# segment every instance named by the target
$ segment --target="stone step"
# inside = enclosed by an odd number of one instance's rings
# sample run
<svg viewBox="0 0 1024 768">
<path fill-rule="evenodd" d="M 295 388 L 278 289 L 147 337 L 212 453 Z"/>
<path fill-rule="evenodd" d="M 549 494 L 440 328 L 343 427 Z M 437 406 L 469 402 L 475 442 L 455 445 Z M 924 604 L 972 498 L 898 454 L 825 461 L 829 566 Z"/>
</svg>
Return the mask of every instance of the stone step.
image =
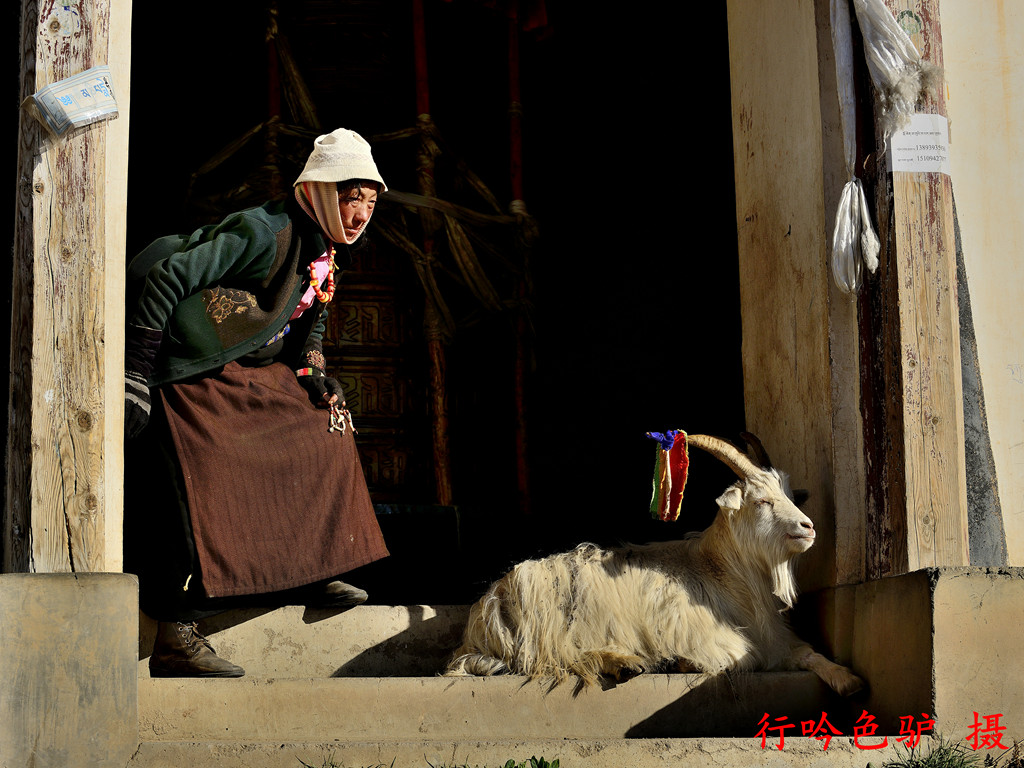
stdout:
<svg viewBox="0 0 1024 768">
<path fill-rule="evenodd" d="M 570 681 L 559 685 L 513 676 L 477 678 L 413 677 L 340 677 L 316 679 L 247 677 L 235 679 L 139 679 L 139 733 L 142 742 L 306 742 L 441 741 L 578 739 L 582 740 L 683 738 L 717 736 L 754 737 L 765 712 L 773 718 L 786 716 L 799 733 L 799 723 L 828 713 L 830 722 L 844 733 L 852 733 L 849 703 L 836 697 L 810 672 L 736 674 L 709 678 L 701 675 L 645 674 L 621 684 L 580 689 Z"/>
<path fill-rule="evenodd" d="M 618 685 L 578 689 L 575 682 L 530 681 L 523 677 L 447 678 L 439 676 L 461 636 L 469 606 L 362 606 L 343 612 L 290 607 L 231 611 L 201 622 L 201 628 L 221 655 L 246 668 L 246 676 L 239 679 L 150 679 L 147 669 L 155 624 L 144 618 L 141 630 L 138 692 L 140 737 L 142 743 L 371 742 L 418 742 L 422 740 L 461 743 L 479 740 L 595 740 L 753 736 L 763 715 L 787 716 L 792 724 L 829 714 L 830 723 L 850 734 L 851 708 L 811 673 L 749 673 L 709 678 L 701 675 L 645 674 Z"/>
<path fill-rule="evenodd" d="M 397 606 L 363 605 L 344 612 L 295 606 L 266 609 L 232 610 L 199 622 L 200 629 L 209 639 L 219 655 L 243 667 L 248 678 L 297 678 L 431 676 L 441 673 L 452 653 L 458 646 L 468 613 L 468 606 Z M 148 664 L 155 632 L 155 623 L 142 614 L 140 621 L 139 678 L 149 678 Z"/>
<path fill-rule="evenodd" d="M 850 737 L 834 737 L 825 751 L 822 743 L 806 737 L 788 737 L 780 751 L 771 740 L 763 750 L 760 738 L 633 739 L 576 740 L 570 739 L 525 740 L 494 740 L 484 734 L 470 740 L 355 742 L 143 742 L 126 768 L 301 768 L 302 763 L 319 768 L 342 765 L 346 768 L 463 768 L 501 768 L 510 758 L 517 763 L 535 757 L 559 761 L 560 768 L 810 768 L 862 768 L 870 762 L 880 765 L 899 756 L 892 743 L 884 749 L 867 751 L 855 745 Z"/>
</svg>

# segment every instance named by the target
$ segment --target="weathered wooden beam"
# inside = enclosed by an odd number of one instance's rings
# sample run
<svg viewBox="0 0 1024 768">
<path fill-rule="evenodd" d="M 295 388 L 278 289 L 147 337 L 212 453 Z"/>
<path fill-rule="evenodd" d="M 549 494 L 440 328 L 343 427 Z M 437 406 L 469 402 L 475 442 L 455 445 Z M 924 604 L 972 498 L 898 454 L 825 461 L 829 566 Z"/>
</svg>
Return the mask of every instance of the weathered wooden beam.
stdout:
<svg viewBox="0 0 1024 768">
<path fill-rule="evenodd" d="M 862 582 L 865 576 L 865 510 L 867 473 L 862 417 L 858 296 L 843 293 L 834 280 L 828 277 L 828 328 L 831 375 L 831 443 L 833 474 L 832 491 L 835 519 L 835 584 L 854 584 Z M 844 84 L 838 80 L 832 25 L 832 9 L 830 0 L 814 0 L 817 30 L 818 70 L 822 144 L 822 169 L 826 243 L 830 244 L 841 194 L 844 186 L 850 179 L 844 144 L 844 119 L 840 107 L 840 93 Z"/>
<path fill-rule="evenodd" d="M 103 466 L 105 492 L 102 501 L 104 520 L 104 571 L 119 571 L 123 570 L 123 521 L 124 431 L 123 427 L 125 296 L 129 127 L 130 102 L 132 2 L 122 0 L 111 5 L 109 11 L 109 38 L 107 63 L 117 90 L 119 116 L 105 126 L 106 145 L 103 194 L 105 202 L 104 307 L 104 373 Z"/>
<path fill-rule="evenodd" d="M 747 428 L 760 436 L 776 464 L 791 473 L 795 485 L 812 491 L 805 509 L 819 531 L 818 542 L 803 560 L 801 580 L 805 589 L 835 584 L 836 560 L 829 338 L 829 276 L 826 253 L 821 121 L 814 0 L 768 0 L 758 3 L 730 0 L 728 6 L 738 247 L 739 251 L 744 395 Z"/>
<path fill-rule="evenodd" d="M 837 174 L 836 114 L 825 102 L 834 98 L 833 63 L 827 53 L 824 4 L 815 0 L 819 32 L 817 46 L 812 36 L 814 9 L 807 3 L 729 4 L 735 168 L 741 280 L 745 401 L 748 428 L 763 435 L 778 461 L 820 497 L 808 511 L 823 533 L 804 570 L 805 585 L 843 583 L 930 566 L 968 564 L 962 405 L 950 181 L 941 174 L 883 173 L 879 228 L 887 249 L 868 293 L 855 304 L 836 291 L 826 273 L 825 236 L 830 233 Z M 926 58 L 941 66 L 941 41 L 936 0 L 889 0 L 897 15 L 909 11 L 914 40 Z M 921 110 L 943 114 L 941 99 Z M 817 95 L 820 112 L 804 102 Z M 830 224 L 817 230 L 818 215 Z"/>
<path fill-rule="evenodd" d="M 436 501 L 441 505 L 450 505 L 453 501 L 452 479 L 448 430 L 447 367 L 446 354 L 440 330 L 440 318 L 436 307 L 428 296 L 424 312 L 424 326 L 428 358 L 428 392 L 430 403 L 434 476 Z M 427 67 L 426 30 L 422 0 L 412 0 L 416 97 L 418 124 L 423 130 L 429 122 L 430 105 Z M 434 158 L 427 144 L 426 136 L 421 134 L 420 150 L 417 157 L 417 183 L 420 194 L 427 198 L 435 198 L 434 169 Z M 421 211 L 424 234 L 424 253 L 430 256 L 433 252 L 441 223 L 434 211 L 428 208 Z"/>
<path fill-rule="evenodd" d="M 117 331 L 110 333 L 107 311 L 123 302 L 123 227 L 127 126 L 119 129 L 116 165 L 108 170 L 108 128 L 103 122 L 73 131 L 57 142 L 48 140 L 39 124 L 24 114 L 19 131 L 19 190 L 12 288 L 13 317 L 5 540 L 3 570 L 41 572 L 120 570 L 120 484 L 123 312 L 117 309 Z M 96 65 L 108 63 L 111 11 L 107 0 L 89 0 L 68 6 L 58 2 L 23 0 L 22 96 Z M 117 199 L 122 223 L 108 230 L 109 198 Z M 118 4 L 118 34 L 124 34 L 131 4 Z M 122 48 L 116 66 L 127 65 L 127 53 Z"/>
<path fill-rule="evenodd" d="M 880 508 L 873 511 L 868 526 L 868 575 L 874 577 L 934 566 L 967 565 L 969 560 L 962 390 L 951 179 L 946 174 L 896 171 L 883 176 L 878 196 L 883 268 L 879 274 L 881 298 L 874 306 L 882 316 L 882 336 L 876 349 L 883 391 L 877 399 L 884 412 L 884 428 L 876 431 L 879 442 L 875 459 L 883 468 L 884 492 Z M 938 0 L 887 0 L 887 5 L 899 19 L 925 60 L 943 66 Z M 942 92 L 920 108 L 920 112 L 946 114 Z"/>
<path fill-rule="evenodd" d="M 2 534 L 4 539 L 2 570 L 6 572 L 24 572 L 31 569 L 31 502 L 30 463 L 31 451 L 32 331 L 33 201 L 34 196 L 33 171 L 39 128 L 27 122 L 31 119 L 23 112 L 18 144 L 18 169 L 11 298 L 12 304 L 10 369 L 5 497 Z M 22 70 L 19 99 L 27 98 L 36 90 L 36 39 L 38 27 L 38 13 L 35 2 L 23 2 L 20 36 Z"/>
</svg>

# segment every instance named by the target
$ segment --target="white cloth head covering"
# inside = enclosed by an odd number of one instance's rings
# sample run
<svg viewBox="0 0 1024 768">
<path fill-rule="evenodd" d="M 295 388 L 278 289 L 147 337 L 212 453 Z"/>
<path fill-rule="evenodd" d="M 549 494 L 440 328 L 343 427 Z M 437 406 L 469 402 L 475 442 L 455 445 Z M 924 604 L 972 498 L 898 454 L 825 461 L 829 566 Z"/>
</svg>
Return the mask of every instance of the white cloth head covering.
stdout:
<svg viewBox="0 0 1024 768">
<path fill-rule="evenodd" d="M 293 186 L 297 186 L 303 182 L 339 182 L 358 179 L 370 180 L 380 183 L 382 192 L 388 189 L 372 158 L 370 144 L 354 131 L 340 128 L 330 133 L 319 136 L 314 142 L 314 148 L 308 159 L 304 168 Z"/>
</svg>

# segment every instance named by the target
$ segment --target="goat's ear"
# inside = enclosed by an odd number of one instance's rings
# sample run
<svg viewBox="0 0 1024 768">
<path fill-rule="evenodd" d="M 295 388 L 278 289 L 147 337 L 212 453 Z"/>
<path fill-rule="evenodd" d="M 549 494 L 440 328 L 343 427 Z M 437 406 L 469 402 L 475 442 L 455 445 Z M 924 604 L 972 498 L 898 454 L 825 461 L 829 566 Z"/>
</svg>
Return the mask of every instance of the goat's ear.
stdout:
<svg viewBox="0 0 1024 768">
<path fill-rule="evenodd" d="M 727 489 L 716 501 L 720 508 L 731 512 L 735 512 L 740 508 L 742 501 L 742 490 L 739 484 L 735 484 Z"/>
<path fill-rule="evenodd" d="M 795 505 L 799 508 L 802 508 L 809 498 L 810 492 L 805 489 L 794 489 L 792 492 Z"/>
</svg>

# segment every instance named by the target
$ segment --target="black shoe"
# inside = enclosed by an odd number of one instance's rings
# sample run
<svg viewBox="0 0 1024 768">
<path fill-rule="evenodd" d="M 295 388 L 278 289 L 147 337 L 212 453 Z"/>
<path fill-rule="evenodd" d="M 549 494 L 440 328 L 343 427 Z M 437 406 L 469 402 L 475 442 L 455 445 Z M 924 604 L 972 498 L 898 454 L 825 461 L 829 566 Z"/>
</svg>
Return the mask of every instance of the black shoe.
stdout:
<svg viewBox="0 0 1024 768">
<path fill-rule="evenodd" d="M 366 602 L 368 598 L 367 592 L 339 580 L 334 580 L 324 584 L 310 589 L 305 603 L 308 607 L 325 608 L 350 608 Z"/>
</svg>

